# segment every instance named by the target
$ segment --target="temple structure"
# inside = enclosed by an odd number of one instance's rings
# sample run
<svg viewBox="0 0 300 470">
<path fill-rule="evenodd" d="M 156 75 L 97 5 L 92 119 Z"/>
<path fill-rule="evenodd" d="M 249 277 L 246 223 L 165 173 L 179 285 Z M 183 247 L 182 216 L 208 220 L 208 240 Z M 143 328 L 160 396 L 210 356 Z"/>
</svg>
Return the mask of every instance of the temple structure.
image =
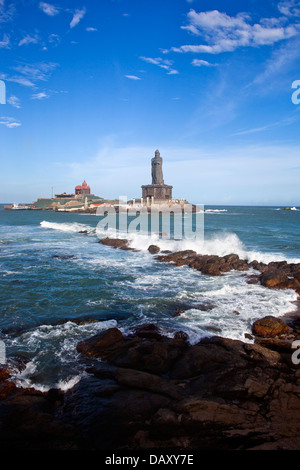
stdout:
<svg viewBox="0 0 300 470">
<path fill-rule="evenodd" d="M 147 203 L 163 203 L 172 201 L 172 191 L 173 187 L 169 185 L 164 184 L 163 173 L 162 166 L 163 160 L 158 149 L 155 152 L 155 157 L 151 159 L 152 175 L 152 184 L 142 186 L 142 202 Z"/>
<path fill-rule="evenodd" d="M 86 195 L 90 195 L 91 193 L 90 185 L 89 187 L 84 179 L 84 182 L 82 184 L 75 187 L 75 195 L 82 195 L 82 196 Z"/>
</svg>

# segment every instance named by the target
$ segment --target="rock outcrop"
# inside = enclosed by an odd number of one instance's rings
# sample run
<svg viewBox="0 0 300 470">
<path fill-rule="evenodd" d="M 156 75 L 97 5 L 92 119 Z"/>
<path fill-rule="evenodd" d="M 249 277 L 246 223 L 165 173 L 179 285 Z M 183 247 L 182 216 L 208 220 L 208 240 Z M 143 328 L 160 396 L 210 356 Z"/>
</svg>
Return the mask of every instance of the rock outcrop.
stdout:
<svg viewBox="0 0 300 470">
<path fill-rule="evenodd" d="M 30 389 L 19 389 L 14 383 L 9 368 L 0 367 L 0 445 L 7 450 L 96 450 L 113 451 L 154 450 L 190 452 L 205 450 L 300 449 L 300 366 L 292 360 L 294 341 L 300 341 L 300 319 L 296 318 L 287 324 L 283 320 L 269 316 L 255 322 L 252 327 L 253 344 L 215 336 L 191 345 L 183 332 L 177 332 L 173 337 L 165 336 L 155 324 L 143 324 L 131 329 L 126 336 L 118 328 L 111 328 L 78 343 L 77 350 L 87 362 L 87 375 L 69 391 L 51 390 L 45 393 Z M 218 276 L 231 270 L 248 271 L 251 267 L 258 272 L 249 276 L 248 283 L 257 282 L 270 289 L 285 288 L 300 289 L 300 264 L 277 262 L 267 264 L 242 260 L 235 253 L 224 256 L 201 255 L 189 250 L 173 253 L 158 253 L 157 248 L 150 248 L 157 260 L 180 266 L 186 265 L 207 275 Z M 131 249 L 127 240 L 103 239 L 102 244 L 125 250 Z M 178 304 L 174 316 L 190 307 Z M 202 309 L 213 308 L 208 304 L 203 304 Z"/>
<path fill-rule="evenodd" d="M 131 248 L 130 249 L 128 240 L 124 239 L 116 239 L 108 238 L 108 237 L 100 240 L 99 243 L 104 245 L 112 247 L 116 249 L 129 250 L 133 250 L 133 248 Z"/>
<path fill-rule="evenodd" d="M 126 337 L 116 328 L 109 329 L 79 343 L 76 350 L 87 358 L 97 358 L 101 360 L 87 368 L 88 375 L 70 390 L 64 393 L 54 390 L 47 393 L 18 389 L 9 381 L 9 370 L 0 371 L 0 442 L 8 449 L 53 449 L 96 450 L 162 450 L 177 451 L 268 449 L 300 449 L 300 370 L 291 362 L 291 351 L 277 351 L 256 343 L 251 344 L 219 337 L 206 338 L 194 345 L 189 344 L 185 334 L 179 332 L 171 338 L 163 335 L 157 326 L 148 324 L 135 327 Z M 285 335 L 291 339 L 299 338 L 297 329 L 280 323 L 280 328 L 274 329 L 275 325 L 270 318 L 265 320 L 266 333 L 273 336 L 266 338 L 273 341 Z M 252 332 L 263 334 L 257 323 Z"/>
<path fill-rule="evenodd" d="M 269 288 L 284 289 L 293 289 L 300 295 L 300 263 L 287 263 L 287 261 L 273 262 L 266 264 L 255 260 L 250 262 L 241 258 L 236 254 L 230 254 L 223 256 L 199 254 L 192 250 L 185 250 L 177 252 L 160 252 L 160 248 L 156 245 L 149 245 L 148 252 L 154 255 L 156 260 L 172 264 L 176 266 L 188 266 L 199 271 L 204 274 L 214 276 L 220 276 L 225 273 L 233 270 L 242 271 L 247 271 L 251 268 L 261 273 L 254 275 L 250 275 L 248 281 L 249 284 L 259 283 L 265 287 Z M 118 239 L 104 238 L 98 243 L 116 248 L 135 251 L 130 245 L 129 241 L 125 239 Z"/>
</svg>

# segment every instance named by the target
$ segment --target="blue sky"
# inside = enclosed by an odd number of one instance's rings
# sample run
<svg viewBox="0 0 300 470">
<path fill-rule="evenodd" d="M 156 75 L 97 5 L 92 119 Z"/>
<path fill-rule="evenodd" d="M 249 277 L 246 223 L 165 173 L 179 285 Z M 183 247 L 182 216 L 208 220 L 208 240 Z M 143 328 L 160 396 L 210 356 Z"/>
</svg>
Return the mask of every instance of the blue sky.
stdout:
<svg viewBox="0 0 300 470">
<path fill-rule="evenodd" d="M 300 171 L 299 104 L 292 102 L 293 83 L 300 79 L 300 0 L 269 1 L 265 0 L 224 1 L 220 0 L 62 0 L 43 2 L 36 0 L 0 0 L 0 78 L 6 87 L 6 104 L 0 104 L 0 145 L 1 175 L 0 202 L 30 202 L 39 197 L 50 197 L 51 193 L 70 192 L 85 179 L 97 195 L 111 198 L 120 196 L 141 197 L 140 185 L 151 183 L 150 160 L 158 147 L 164 160 L 164 180 L 174 187 L 174 195 L 199 204 L 300 205 L 299 179 Z"/>
</svg>

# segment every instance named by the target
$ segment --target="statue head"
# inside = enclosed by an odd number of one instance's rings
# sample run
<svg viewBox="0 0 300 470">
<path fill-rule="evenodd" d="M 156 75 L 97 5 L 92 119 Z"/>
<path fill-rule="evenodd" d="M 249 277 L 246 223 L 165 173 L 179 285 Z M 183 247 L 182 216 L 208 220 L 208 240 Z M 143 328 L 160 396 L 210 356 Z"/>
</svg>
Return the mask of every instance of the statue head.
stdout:
<svg viewBox="0 0 300 470">
<path fill-rule="evenodd" d="M 156 150 L 155 153 L 155 157 L 160 157 L 160 153 L 159 150 Z"/>
</svg>

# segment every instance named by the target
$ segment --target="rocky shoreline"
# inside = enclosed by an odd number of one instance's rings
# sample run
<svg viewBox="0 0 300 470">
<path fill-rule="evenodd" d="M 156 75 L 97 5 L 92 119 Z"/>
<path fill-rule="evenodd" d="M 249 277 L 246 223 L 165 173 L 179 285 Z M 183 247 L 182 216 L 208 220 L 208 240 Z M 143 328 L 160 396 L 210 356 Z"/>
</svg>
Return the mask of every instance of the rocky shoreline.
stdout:
<svg viewBox="0 0 300 470">
<path fill-rule="evenodd" d="M 158 261 L 168 263 L 177 266 L 188 266 L 199 271 L 203 274 L 214 276 L 219 276 L 232 270 L 243 271 L 249 271 L 251 268 L 257 272 L 256 274 L 250 274 L 247 282 L 250 284 L 259 283 L 265 287 L 269 288 L 284 289 L 293 289 L 300 295 L 300 263 L 289 263 L 285 261 L 270 262 L 268 264 L 254 260 L 250 262 L 241 258 L 236 254 L 229 254 L 224 256 L 199 254 L 192 250 L 186 250 L 177 252 L 161 251 L 159 247 L 151 244 L 148 248 L 149 253 L 153 254 Z M 99 243 L 116 249 L 137 251 L 131 247 L 129 241 L 125 239 L 121 239 L 103 238 Z"/>
<path fill-rule="evenodd" d="M 293 358 L 298 358 L 292 342 L 300 340 L 300 317 L 296 315 L 281 319 L 268 316 L 254 323 L 251 331 L 253 343 L 239 341 L 216 336 L 204 339 L 192 346 L 183 332 L 177 332 L 172 338 L 164 336 L 158 327 L 152 324 L 138 325 L 125 336 L 116 328 L 109 329 L 77 344 L 78 353 L 91 360 L 91 366 L 87 368 L 87 376 L 71 389 L 65 392 L 54 390 L 44 393 L 31 389 L 20 389 L 12 382 L 10 371 L 3 366 L 0 370 L 0 442 L 6 449 L 35 450 L 116 450 L 121 451 L 147 450 L 188 451 L 215 450 L 276 450 L 283 449 L 300 450 L 300 367 Z M 148 249 L 161 262 L 167 262 L 178 266 L 186 265 L 205 274 L 217 276 L 234 269 L 244 271 L 254 268 L 257 273 L 248 275 L 248 283 L 257 282 L 270 289 L 292 288 L 300 294 L 300 265 L 283 262 L 266 264 L 241 260 L 236 254 L 223 257 L 200 255 L 190 250 L 177 253 L 161 253 L 157 246 Z M 131 249 L 126 241 L 104 239 L 99 242 L 115 248 Z"/>
</svg>

